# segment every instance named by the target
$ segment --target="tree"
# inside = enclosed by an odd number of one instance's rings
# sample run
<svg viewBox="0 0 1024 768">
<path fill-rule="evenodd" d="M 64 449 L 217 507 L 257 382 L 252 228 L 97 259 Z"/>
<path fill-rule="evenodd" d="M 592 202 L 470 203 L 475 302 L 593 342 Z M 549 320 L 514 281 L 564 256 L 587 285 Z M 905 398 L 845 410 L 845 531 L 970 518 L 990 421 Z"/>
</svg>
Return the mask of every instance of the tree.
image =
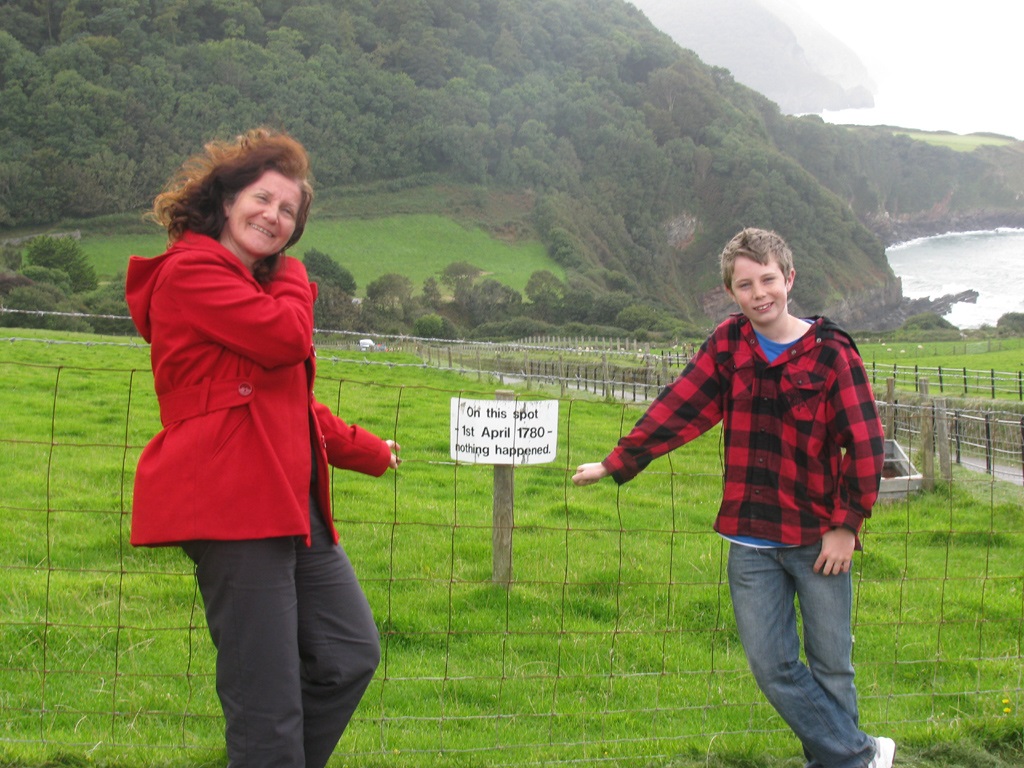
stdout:
<svg viewBox="0 0 1024 768">
<path fill-rule="evenodd" d="M 375 310 L 384 314 L 399 317 L 404 317 L 406 306 L 410 302 L 412 293 L 412 284 L 408 277 L 394 273 L 387 273 L 367 285 L 367 298 Z"/>
<path fill-rule="evenodd" d="M 77 293 L 96 289 L 98 282 L 95 271 L 83 249 L 77 241 L 69 237 L 56 238 L 47 236 L 41 236 L 32 239 L 26 247 L 25 260 L 29 265 L 61 270 L 67 274 L 70 279 L 72 292 Z"/>
<path fill-rule="evenodd" d="M 634 301 L 630 295 L 621 291 L 613 291 L 596 296 L 587 321 L 595 324 L 608 325 L 614 324 L 619 314 Z"/>
<path fill-rule="evenodd" d="M 0 246 L 0 268 L 15 271 L 21 268 L 23 259 L 21 249 L 14 245 L 4 244 Z"/>
<path fill-rule="evenodd" d="M 318 285 L 319 290 L 317 300 L 314 306 L 314 321 L 316 328 L 326 330 L 350 330 L 357 327 L 360 315 L 360 309 L 350 294 L 332 282 L 323 282 Z"/>
<path fill-rule="evenodd" d="M 122 212 L 141 206 L 143 197 L 137 183 L 138 172 L 135 162 L 125 155 L 115 154 L 105 148 L 92 156 L 69 166 L 66 175 L 66 183 L 75 191 L 67 205 L 68 212 L 75 216 L 93 216 L 113 211 Z"/>
<path fill-rule="evenodd" d="M 73 294 L 70 276 L 65 270 L 35 265 L 27 265 L 21 269 L 20 274 L 35 284 L 43 284 L 57 288 L 65 295 Z"/>
<path fill-rule="evenodd" d="M 88 319 L 95 333 L 105 334 L 130 334 L 135 332 L 134 324 L 128 318 L 129 312 L 124 290 L 125 276 L 123 272 L 108 282 L 82 298 L 87 311 L 94 316 Z"/>
<path fill-rule="evenodd" d="M 573 234 L 564 228 L 558 227 L 552 229 L 549 235 L 548 249 L 552 259 L 565 268 L 579 267 L 583 262 L 583 255 L 584 248 Z"/>
<path fill-rule="evenodd" d="M 295 30 L 300 33 L 300 44 L 303 52 L 307 57 L 317 52 L 323 45 L 330 45 L 336 50 L 352 49 L 355 45 L 351 15 L 346 12 L 339 13 L 338 9 L 329 5 L 295 5 L 288 8 L 281 17 L 280 26 Z"/>
<path fill-rule="evenodd" d="M 586 322 L 589 317 L 595 301 L 594 292 L 582 287 L 567 288 L 559 308 L 559 319 L 566 322 L 576 322 L 581 323 Z"/>
<path fill-rule="evenodd" d="M 1014 312 L 1004 314 L 997 320 L 997 330 L 1000 336 L 1020 336 L 1024 335 L 1024 313 Z"/>
<path fill-rule="evenodd" d="M 21 274 L 7 271 L 0 271 L 0 299 L 7 296 L 10 292 L 16 288 L 32 285 L 33 281 L 29 278 Z"/>
<path fill-rule="evenodd" d="M 660 320 L 660 313 L 655 308 L 645 304 L 631 304 L 619 312 L 615 322 L 617 326 L 629 331 L 652 330 Z"/>
<path fill-rule="evenodd" d="M 416 319 L 413 328 L 413 333 L 418 337 L 430 339 L 454 339 L 457 335 L 454 327 L 448 319 L 436 314 L 427 314 Z"/>
<path fill-rule="evenodd" d="M 429 276 L 424 280 L 422 292 L 423 301 L 426 306 L 436 309 L 441 306 L 442 300 L 441 293 L 436 278 Z"/>
<path fill-rule="evenodd" d="M 14 313 L 5 313 L 0 316 L 0 326 L 13 327 L 41 328 L 82 332 L 91 332 L 92 328 L 84 318 L 73 316 L 84 311 L 84 307 L 70 302 L 64 293 L 56 286 L 44 283 L 37 283 L 31 285 L 15 287 L 8 294 L 4 302 L 5 308 L 22 311 Z"/>
<path fill-rule="evenodd" d="M 483 270 L 465 261 L 455 261 L 447 265 L 443 270 L 440 277 L 440 281 L 451 289 L 456 294 L 460 288 L 470 285 L 483 273 Z"/>
<path fill-rule="evenodd" d="M 354 278 L 350 271 L 336 262 L 328 255 L 316 249 L 311 249 L 305 252 L 302 260 L 311 278 L 319 283 L 321 287 L 327 284 L 332 285 L 351 296 L 356 293 L 357 286 Z"/>
<path fill-rule="evenodd" d="M 537 270 L 531 274 L 525 287 L 525 293 L 533 304 L 535 314 L 539 319 L 552 320 L 557 308 L 565 294 L 565 286 L 554 274 L 547 270 Z"/>
<path fill-rule="evenodd" d="M 461 301 L 474 325 L 483 323 L 508 319 L 516 314 L 522 304 L 522 297 L 519 292 L 493 279 L 488 279 L 475 286 L 460 293 L 462 297 Z"/>
<path fill-rule="evenodd" d="M 60 24 L 60 39 L 62 43 L 66 43 L 87 30 L 87 17 L 78 7 L 77 0 L 71 0 L 64 9 L 61 15 Z"/>
</svg>

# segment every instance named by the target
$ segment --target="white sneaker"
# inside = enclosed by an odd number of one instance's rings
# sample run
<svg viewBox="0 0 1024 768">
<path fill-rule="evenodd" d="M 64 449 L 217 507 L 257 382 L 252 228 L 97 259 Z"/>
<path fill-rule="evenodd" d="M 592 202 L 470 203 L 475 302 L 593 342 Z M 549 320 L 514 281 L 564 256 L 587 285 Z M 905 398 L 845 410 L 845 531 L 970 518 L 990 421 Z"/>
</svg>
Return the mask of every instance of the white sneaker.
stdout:
<svg viewBox="0 0 1024 768">
<path fill-rule="evenodd" d="M 896 750 L 895 742 L 891 739 L 886 737 L 876 737 L 876 753 L 866 768 L 892 768 Z"/>
</svg>

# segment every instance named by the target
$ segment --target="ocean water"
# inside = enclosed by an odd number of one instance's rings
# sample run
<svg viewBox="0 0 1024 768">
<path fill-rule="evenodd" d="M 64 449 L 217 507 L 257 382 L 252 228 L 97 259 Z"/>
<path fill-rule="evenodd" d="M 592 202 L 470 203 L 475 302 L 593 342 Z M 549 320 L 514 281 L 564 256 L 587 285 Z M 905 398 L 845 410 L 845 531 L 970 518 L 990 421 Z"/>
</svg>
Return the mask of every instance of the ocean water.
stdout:
<svg viewBox="0 0 1024 768">
<path fill-rule="evenodd" d="M 922 238 L 891 246 L 885 252 L 895 274 L 902 278 L 903 293 L 905 297 L 934 299 L 972 289 L 980 293 L 976 303 L 957 302 L 944 318 L 958 328 L 971 329 L 986 325 L 995 326 L 1000 316 L 1009 312 L 1024 312 L 1024 229 L 999 229 L 988 231 L 958 233 Z"/>
</svg>

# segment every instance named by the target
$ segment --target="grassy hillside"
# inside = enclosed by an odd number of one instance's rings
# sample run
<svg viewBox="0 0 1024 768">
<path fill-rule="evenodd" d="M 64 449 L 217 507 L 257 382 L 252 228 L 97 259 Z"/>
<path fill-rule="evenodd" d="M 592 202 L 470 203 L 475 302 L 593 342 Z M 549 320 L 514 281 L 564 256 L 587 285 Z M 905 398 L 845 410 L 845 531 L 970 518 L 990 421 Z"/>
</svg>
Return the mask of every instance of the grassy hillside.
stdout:
<svg viewBox="0 0 1024 768">
<path fill-rule="evenodd" d="M 1024 215 L 1024 151 L 999 145 L 961 153 L 876 129 L 826 125 L 820 118 L 783 116 L 776 104 L 675 44 L 631 4 L 620 0 L 480 0 L 204 2 L 184 16 L 153 5 L 94 0 L 50 6 L 30 0 L 0 3 L 0 83 L 8 96 L 0 113 L 0 240 L 59 222 L 143 210 L 181 162 L 212 138 L 226 138 L 262 123 L 285 129 L 309 148 L 323 217 L 383 218 L 392 214 L 440 214 L 509 242 L 538 241 L 563 269 L 544 310 L 528 315 L 509 293 L 497 319 L 480 310 L 499 306 L 504 286 L 492 281 L 448 319 L 464 334 L 498 320 L 663 332 L 673 321 L 700 324 L 719 316 L 716 254 L 741 226 L 771 227 L 788 239 L 802 271 L 793 296 L 805 311 L 829 313 L 840 304 L 897 303 L 879 235 L 891 236 L 894 226 L 936 227 L 984 211 L 987 226 L 1012 225 Z M 406 264 L 413 292 L 452 237 L 425 227 Z M 377 250 L 372 230 L 366 246 L 349 258 L 334 249 L 333 234 L 323 241 L 364 287 L 390 258 Z M 22 309 L 76 311 L 81 300 L 7 279 Z M 404 332 L 439 307 L 419 305 L 388 316 L 388 327 Z M 126 249 L 118 243 L 110 254 L 97 256 L 104 271 L 117 270 Z M 490 245 L 467 242 L 467 252 Z"/>
<path fill-rule="evenodd" d="M 540 241 L 506 242 L 495 238 L 482 229 L 465 227 L 450 219 L 439 215 L 409 214 L 366 220 L 321 220 L 310 225 L 296 249 L 300 253 L 309 248 L 315 248 L 330 255 L 354 274 L 361 294 L 367 283 L 388 272 L 403 274 L 419 289 L 426 277 L 435 276 L 450 262 L 464 261 L 482 269 L 485 274 L 523 293 L 529 276 L 535 271 L 545 269 L 561 277 L 563 269 L 550 259 Z"/>
<path fill-rule="evenodd" d="M 464 261 L 480 268 L 486 275 L 522 293 L 531 274 L 538 270 L 547 270 L 562 278 L 563 269 L 548 257 L 544 246 L 538 240 L 506 241 L 495 237 L 479 227 L 467 226 L 443 216 L 430 214 L 396 214 L 374 219 L 337 219 L 319 218 L 311 220 L 301 240 L 292 250 L 292 255 L 300 257 L 311 248 L 327 254 L 351 272 L 357 283 L 357 295 L 364 296 L 366 285 L 388 272 L 407 276 L 419 292 L 426 277 L 435 276 L 450 262 Z M 124 270 L 129 255 L 155 256 L 164 250 L 167 238 L 156 229 L 154 234 L 84 233 L 81 242 L 102 281 L 112 279 Z"/>
</svg>

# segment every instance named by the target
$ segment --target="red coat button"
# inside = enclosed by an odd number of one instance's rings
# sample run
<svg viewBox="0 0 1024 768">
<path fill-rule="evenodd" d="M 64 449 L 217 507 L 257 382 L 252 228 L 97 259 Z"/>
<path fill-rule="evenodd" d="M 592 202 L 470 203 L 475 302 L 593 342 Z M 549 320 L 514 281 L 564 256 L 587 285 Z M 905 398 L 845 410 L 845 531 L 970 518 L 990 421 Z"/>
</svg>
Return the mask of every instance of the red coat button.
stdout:
<svg viewBox="0 0 1024 768">
<path fill-rule="evenodd" d="M 241 396 L 246 397 L 250 396 L 253 392 L 253 388 L 251 384 L 246 382 L 238 384 L 238 392 Z"/>
</svg>

